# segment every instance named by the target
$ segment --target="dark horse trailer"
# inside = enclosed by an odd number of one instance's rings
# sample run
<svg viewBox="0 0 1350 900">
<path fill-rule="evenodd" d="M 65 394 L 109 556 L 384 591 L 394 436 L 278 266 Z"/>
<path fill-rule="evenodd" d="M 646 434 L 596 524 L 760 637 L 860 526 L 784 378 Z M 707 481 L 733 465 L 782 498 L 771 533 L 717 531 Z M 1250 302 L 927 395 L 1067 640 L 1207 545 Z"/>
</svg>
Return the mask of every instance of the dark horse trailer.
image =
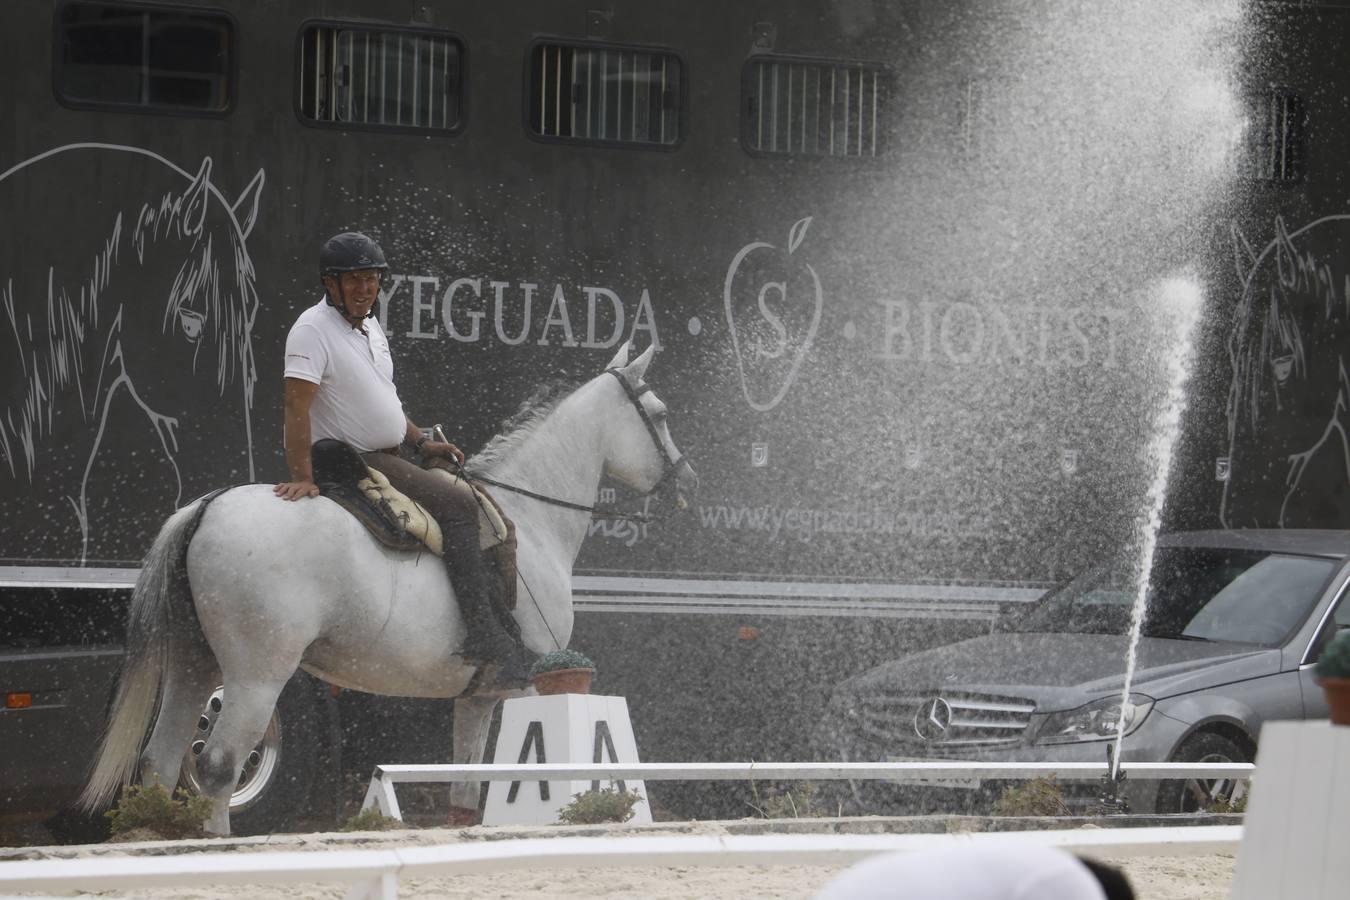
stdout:
<svg viewBox="0 0 1350 900">
<path fill-rule="evenodd" d="M 742 3 L 521 0 L 504 9 L 456 2 L 119 2 L 10 0 L 0 43 L 8 115 L 0 123 L 0 333 L 5 371 L 0 419 L 0 745 L 0 815 L 50 814 L 82 784 L 118 666 L 124 604 L 140 558 L 167 513 L 216 486 L 282 479 L 280 389 L 284 333 L 299 310 L 317 299 L 316 247 L 329 233 L 358 228 L 379 239 L 393 264 L 379 304 L 409 413 L 472 451 L 542 383 L 592 375 L 625 339 L 659 348 L 654 377 L 703 485 L 692 511 L 674 517 L 607 483 L 600 500 L 651 519 L 597 518 L 578 562 L 576 644 L 600 660 L 600 690 L 627 695 L 647 758 L 795 757 L 832 681 L 902 650 L 967 635 L 1134 532 L 1158 458 L 1152 439 L 1176 346 L 1166 298 L 1198 296 L 1204 304 L 1168 521 L 1184 525 L 1346 525 L 1343 213 L 1339 202 L 1343 14 L 1318 5 L 1169 3 L 1165 29 L 1143 1 L 1097 9 L 1043 0 L 1013 6 L 860 0 Z M 303 808 L 338 754 L 360 762 L 443 758 L 449 745 L 439 706 L 341 696 L 297 678 L 241 789 L 239 827 L 269 830 Z"/>
</svg>

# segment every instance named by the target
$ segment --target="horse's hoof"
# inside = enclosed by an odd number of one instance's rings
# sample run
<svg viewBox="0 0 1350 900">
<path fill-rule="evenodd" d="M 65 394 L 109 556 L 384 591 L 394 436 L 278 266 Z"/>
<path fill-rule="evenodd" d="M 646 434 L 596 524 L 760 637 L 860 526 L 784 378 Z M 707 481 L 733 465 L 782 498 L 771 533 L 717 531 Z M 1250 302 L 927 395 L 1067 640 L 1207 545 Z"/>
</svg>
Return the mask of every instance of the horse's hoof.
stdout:
<svg viewBox="0 0 1350 900">
<path fill-rule="evenodd" d="M 456 806 L 451 806 L 449 811 L 448 822 L 449 827 L 457 828 L 470 827 L 479 824 L 479 816 L 476 809 Z"/>
</svg>

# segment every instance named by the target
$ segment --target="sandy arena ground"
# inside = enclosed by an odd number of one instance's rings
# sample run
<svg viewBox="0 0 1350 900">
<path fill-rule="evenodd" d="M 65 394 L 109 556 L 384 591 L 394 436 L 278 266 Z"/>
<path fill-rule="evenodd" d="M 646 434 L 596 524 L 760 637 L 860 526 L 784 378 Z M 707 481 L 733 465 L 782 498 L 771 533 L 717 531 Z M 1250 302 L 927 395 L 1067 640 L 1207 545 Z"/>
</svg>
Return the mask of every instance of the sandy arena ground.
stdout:
<svg viewBox="0 0 1350 900">
<path fill-rule="evenodd" d="M 462 876 L 453 880 L 400 881 L 400 897 L 410 900 L 488 900 L 612 898 L 652 898 L 658 900 L 693 898 L 771 898 L 775 900 L 807 900 L 840 869 L 821 866 L 746 867 L 597 869 L 560 872 Z M 1226 856 L 1201 857 L 1136 857 L 1122 862 L 1140 900 L 1227 900 L 1233 875 L 1234 858 Z M 342 900 L 347 893 L 344 887 L 332 885 L 182 889 L 127 893 L 105 892 L 85 896 L 155 900 L 214 900 L 218 898 L 257 898 L 261 900 Z"/>
<path fill-rule="evenodd" d="M 588 898 L 779 898 L 783 900 L 807 900 L 844 866 L 773 866 L 691 867 L 686 866 L 522 871 L 420 880 L 400 879 L 400 897 L 416 900 L 512 900 L 516 898 Z M 0 851 L 0 865 L 19 851 L 28 859 L 195 852 L 227 849 L 233 852 L 314 851 L 342 848 L 367 849 L 539 836 L 540 832 L 477 828 L 464 830 L 434 829 L 360 835 L 291 835 L 270 839 L 87 846 Z M 1124 868 L 1141 900 L 1228 900 L 1236 859 L 1230 855 L 1135 857 L 1113 858 L 1105 853 L 1096 857 Z M 216 898 L 258 898 L 264 900 L 343 900 L 348 888 L 339 884 L 218 886 L 204 884 L 199 887 L 86 893 L 78 896 L 156 900 L 212 900 Z M 717 823 L 699 823 L 661 832 L 717 834 Z M 581 830 L 597 840 L 618 839 L 599 826 Z M 615 834 L 643 833 L 630 826 L 615 826 Z"/>
</svg>

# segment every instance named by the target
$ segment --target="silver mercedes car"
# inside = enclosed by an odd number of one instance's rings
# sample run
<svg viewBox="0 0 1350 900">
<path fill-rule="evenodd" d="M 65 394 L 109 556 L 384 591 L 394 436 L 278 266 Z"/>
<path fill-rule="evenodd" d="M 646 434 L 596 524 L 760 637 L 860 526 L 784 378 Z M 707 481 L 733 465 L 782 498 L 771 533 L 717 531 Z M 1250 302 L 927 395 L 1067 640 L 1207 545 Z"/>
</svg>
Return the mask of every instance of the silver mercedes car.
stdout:
<svg viewBox="0 0 1350 900">
<path fill-rule="evenodd" d="M 1159 540 L 1131 693 L 1122 704 L 1131 611 L 1136 597 L 1137 559 L 1097 566 L 1021 611 L 1008 615 L 991 634 L 914 654 L 855 676 L 836 687 L 817 739 L 818 756 L 855 761 L 936 759 L 1101 762 L 1124 720 L 1123 761 L 1252 761 L 1262 725 L 1268 720 L 1325 718 L 1328 710 L 1310 671 L 1321 650 L 1339 628 L 1349 628 L 1350 532 L 1277 530 L 1176 533 Z M 851 798 L 863 812 L 908 812 L 978 808 L 1006 785 L 948 781 L 920 789 L 873 782 L 852 783 Z M 1236 789 L 1230 781 L 1127 781 L 1120 792 L 1133 812 L 1171 813 L 1204 811 Z M 1066 800 L 1071 809 L 1093 805 L 1101 786 L 1065 781 Z"/>
</svg>

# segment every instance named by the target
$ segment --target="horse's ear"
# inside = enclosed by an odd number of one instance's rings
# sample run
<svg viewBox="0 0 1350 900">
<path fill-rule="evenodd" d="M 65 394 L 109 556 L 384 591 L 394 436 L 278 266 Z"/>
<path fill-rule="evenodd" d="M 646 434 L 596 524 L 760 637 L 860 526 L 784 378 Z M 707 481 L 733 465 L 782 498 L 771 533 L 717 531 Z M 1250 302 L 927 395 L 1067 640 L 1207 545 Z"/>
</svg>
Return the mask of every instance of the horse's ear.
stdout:
<svg viewBox="0 0 1350 900">
<path fill-rule="evenodd" d="M 621 369 L 628 364 L 631 344 L 626 340 L 620 347 L 615 356 L 606 367 L 606 370 L 613 369 Z"/>
<path fill-rule="evenodd" d="M 630 382 L 635 385 L 640 383 L 651 361 L 655 351 L 655 345 L 652 345 L 637 358 L 621 369 Z"/>
<path fill-rule="evenodd" d="M 240 228 L 242 238 L 247 239 L 255 224 L 258 216 L 259 203 L 262 189 L 265 182 L 265 171 L 260 168 L 255 176 L 236 201 L 233 211 Z"/>
<path fill-rule="evenodd" d="M 198 173 L 189 187 L 184 193 L 180 205 L 180 228 L 184 235 L 198 235 L 202 231 L 209 199 L 211 157 L 204 157 L 203 161 Z"/>
</svg>

